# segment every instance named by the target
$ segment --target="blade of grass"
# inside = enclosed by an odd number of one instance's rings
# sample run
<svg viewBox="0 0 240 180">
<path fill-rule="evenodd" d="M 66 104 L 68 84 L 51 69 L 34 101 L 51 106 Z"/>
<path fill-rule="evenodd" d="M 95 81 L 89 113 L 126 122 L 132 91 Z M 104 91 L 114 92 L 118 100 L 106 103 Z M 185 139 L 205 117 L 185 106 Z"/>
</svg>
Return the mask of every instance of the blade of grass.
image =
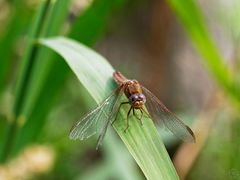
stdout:
<svg viewBox="0 0 240 180">
<path fill-rule="evenodd" d="M 63 61 L 58 60 L 60 57 L 54 54 L 44 47 L 42 48 L 38 54 L 37 61 L 37 68 L 33 71 L 37 70 L 31 75 L 33 76 L 29 86 L 28 96 L 24 105 L 22 113 L 24 113 L 26 120 L 25 124 L 20 130 L 17 137 L 15 146 L 13 151 L 15 155 L 22 147 L 36 140 L 38 136 L 39 136 L 47 118 L 48 113 L 59 95 L 63 85 L 67 78 L 69 73 L 69 69 Z M 69 35 L 82 42 L 85 44 L 92 45 L 96 40 L 102 34 L 105 27 L 107 19 L 110 15 L 113 9 L 117 9 L 121 8 L 127 0 L 115 0 L 111 1 L 105 0 L 95 0 L 89 8 L 79 17 L 75 21 Z M 70 2 L 67 0 L 62 1 L 57 1 L 56 6 L 50 16 L 48 25 L 46 25 L 47 32 L 43 32 L 45 36 L 52 36 L 60 33 L 57 30 L 62 29 L 60 18 L 66 13 L 66 2 Z M 89 33 L 89 29 L 91 29 L 91 33 Z"/>
<path fill-rule="evenodd" d="M 217 82 L 223 89 L 232 99 L 233 101 L 240 100 L 240 87 L 239 82 L 237 79 L 226 65 L 226 62 L 214 43 L 212 38 L 207 28 L 206 23 L 202 14 L 199 8 L 194 0 L 186 0 L 183 2 L 176 0 L 166 0 L 172 8 L 177 17 L 180 21 L 191 40 L 202 57 L 202 60 L 209 72 L 210 72 Z"/>
<path fill-rule="evenodd" d="M 12 148 L 16 135 L 19 123 L 19 120 L 22 120 L 20 116 L 22 105 L 24 102 L 25 97 L 29 79 L 37 52 L 37 48 L 35 44 L 34 45 L 33 40 L 39 37 L 41 32 L 41 27 L 43 26 L 44 20 L 48 11 L 50 4 L 50 0 L 47 0 L 42 3 L 36 16 L 33 22 L 33 24 L 29 34 L 29 39 L 24 56 L 22 58 L 22 65 L 20 69 L 19 77 L 17 82 L 15 96 L 14 104 L 13 108 L 14 118 L 10 125 L 9 126 L 4 145 L 1 160 L 6 160 L 11 152 Z"/>
<path fill-rule="evenodd" d="M 129 153 L 127 153 L 127 149 L 116 139 L 118 138 L 111 128 L 108 131 L 108 135 L 106 136 L 104 141 L 105 141 L 103 149 L 104 149 L 103 154 L 105 158 L 102 162 L 93 167 L 87 171 L 83 173 L 79 173 L 79 179 L 96 180 L 96 179 L 100 180 L 111 179 L 119 179 L 130 180 L 134 179 L 137 180 L 141 180 L 145 178 L 139 173 L 139 172 L 136 167 L 136 163 L 134 162 L 133 158 L 131 158 Z"/>
<path fill-rule="evenodd" d="M 220 86 L 231 99 L 237 107 L 239 107 L 240 97 L 240 86 L 238 77 L 227 67 L 226 62 L 214 43 L 212 38 L 209 32 L 205 21 L 200 9 L 194 0 L 186 0 L 183 2 L 176 0 L 167 0 L 167 1 L 182 24 L 190 39 L 202 57 L 202 60 L 206 66 L 205 66 Z M 236 155 L 239 150 L 235 145 L 236 144 L 239 148 L 238 143 L 239 133 L 234 134 L 239 127 L 240 127 L 236 120 L 232 120 L 230 113 L 220 109 L 219 112 L 220 116 L 217 119 L 213 129 L 209 136 L 205 146 L 199 156 L 187 178 L 188 179 L 194 179 L 194 177 L 198 177 L 212 179 L 218 179 L 218 177 L 222 179 L 236 178 L 239 177 L 239 170 L 238 165 L 239 160 Z M 211 173 L 206 173 L 206 167 Z M 231 169 L 233 172 L 234 176 L 231 176 Z M 225 107 L 222 109 L 229 109 Z M 222 158 L 215 158 L 220 157 Z"/>
<path fill-rule="evenodd" d="M 130 180 L 134 179 L 141 180 L 145 178 L 137 171 L 137 170 L 135 161 L 127 151 L 127 150 L 118 139 L 118 137 L 115 132 L 114 134 L 113 129 L 110 129 L 109 127 L 108 134 L 105 138 L 105 146 L 103 147 L 104 151 L 103 151 L 106 163 L 109 168 L 112 167 L 111 175 L 112 178 L 117 177 L 122 177 L 122 179 L 126 180 Z"/>
<path fill-rule="evenodd" d="M 128 107 L 122 111 L 118 119 L 114 124 L 114 128 L 117 132 L 147 178 L 148 179 L 178 179 L 178 177 L 166 150 L 152 121 L 146 118 L 144 120 L 144 125 L 142 126 L 133 118 L 130 119 L 130 130 L 126 133 L 124 133 L 125 124 L 124 120 L 127 114 Z M 60 38 L 46 39 L 40 40 L 40 43 L 45 45 L 59 53 L 65 60 L 83 85 L 93 97 L 98 104 L 109 94 L 115 89 L 116 85 L 111 78 L 114 70 L 110 64 L 101 56 L 83 45 L 69 39 L 58 37 Z"/>
<path fill-rule="evenodd" d="M 27 97 L 25 99 L 21 113 L 26 119 L 24 125 L 17 133 L 16 142 L 13 149 L 13 156 L 29 143 L 38 141 L 37 137 L 41 136 L 41 131 L 45 124 L 50 110 L 57 97 L 58 97 L 64 83 L 69 72 L 69 69 L 63 61 L 59 60 L 59 56 L 54 53 L 45 47 L 40 47 L 36 59 L 36 63 L 32 72 L 27 93 Z M 86 44 L 93 44 L 99 36 L 105 29 L 107 20 L 113 9 L 115 10 L 120 8 L 125 4 L 126 0 L 116 0 L 112 1 L 104 0 L 95 0 L 90 8 L 85 11 L 80 17 L 75 20 L 76 22 L 73 26 L 69 36 L 75 37 L 75 38 L 82 41 Z M 49 14 L 48 20 L 45 24 L 45 30 L 42 34 L 42 36 L 52 36 L 58 34 L 62 26 L 68 12 L 68 4 L 71 3 L 67 0 L 60 1 L 56 1 L 52 9 Z M 118 170 L 120 180 L 121 179 L 126 179 L 126 174 L 131 174 L 133 179 L 140 179 L 134 174 L 138 174 L 137 169 L 131 168 L 127 168 L 130 166 L 123 166 L 125 167 Z M 132 159 L 129 159 L 123 162 L 129 165 L 133 164 Z M 112 166 L 114 170 L 118 168 L 117 164 Z M 91 33 L 89 33 L 89 29 L 91 29 Z"/>
<path fill-rule="evenodd" d="M 15 56 L 15 48 L 17 40 L 19 39 L 21 34 L 28 26 L 29 22 L 31 19 L 31 15 L 34 9 L 35 8 L 29 7 L 27 6 L 27 2 L 23 2 L 22 0 L 16 0 L 13 2 L 9 3 L 10 8 L 10 12 L 8 16 L 8 21 L 7 25 L 4 26 L 4 31 L 2 35 L 1 33 L 0 44 L 0 52 L 1 56 L 0 67 L 0 91 L 6 86 L 9 76 L 9 72 L 11 72 L 11 67 L 13 64 Z"/>
<path fill-rule="evenodd" d="M 51 95 L 48 94 L 51 92 L 51 86 L 55 86 L 55 82 L 58 82 L 56 76 L 55 77 L 54 83 L 48 84 L 48 91 L 42 90 L 45 84 L 46 78 L 48 81 L 51 77 L 48 76 L 51 70 L 52 66 L 59 66 L 51 59 L 54 54 L 47 49 L 42 47 L 38 47 L 38 53 L 35 60 L 35 65 L 33 68 L 27 91 L 27 96 L 24 103 L 22 108 L 21 113 L 26 119 L 24 126 L 20 129 L 17 135 L 16 142 L 14 146 L 13 152 L 14 154 L 25 145 L 33 141 L 40 132 L 45 123 L 45 118 L 43 118 L 38 121 L 35 119 L 40 115 L 45 115 L 47 110 L 52 106 L 52 102 L 50 100 Z M 49 16 L 45 19 L 45 23 L 44 32 L 42 33 L 42 37 L 52 36 L 60 33 L 60 31 L 65 21 L 66 17 L 68 13 L 68 9 L 70 1 L 66 0 L 61 0 L 63 1 L 58 1 L 52 4 L 52 8 L 49 13 Z M 66 76 L 65 71 L 63 70 L 59 72 L 52 71 L 61 78 L 62 76 Z M 45 100 L 43 105 L 42 102 L 37 102 L 39 97 L 43 92 L 41 99 L 41 100 Z M 34 111 L 34 108 L 37 108 L 37 111 Z M 60 64 L 65 67 L 63 63 Z"/>
</svg>

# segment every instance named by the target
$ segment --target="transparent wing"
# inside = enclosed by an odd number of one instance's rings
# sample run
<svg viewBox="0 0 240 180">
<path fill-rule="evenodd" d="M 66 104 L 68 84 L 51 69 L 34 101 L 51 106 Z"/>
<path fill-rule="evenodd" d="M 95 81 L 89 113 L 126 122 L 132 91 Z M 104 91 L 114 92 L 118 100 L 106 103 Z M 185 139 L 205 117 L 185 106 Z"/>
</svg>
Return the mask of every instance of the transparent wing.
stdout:
<svg viewBox="0 0 240 180">
<path fill-rule="evenodd" d="M 113 122 L 115 119 L 119 110 L 121 102 L 121 98 L 123 94 L 124 90 L 123 86 L 121 86 L 118 91 L 118 95 L 115 100 L 115 101 L 112 106 L 111 109 L 110 114 L 109 112 L 108 118 L 105 122 L 103 127 L 101 129 L 99 137 L 97 143 L 96 150 L 98 150 L 99 146 L 101 146 L 107 130 L 107 128 L 111 122 Z"/>
<path fill-rule="evenodd" d="M 146 98 L 146 106 L 149 112 L 152 119 L 159 125 L 165 124 L 163 125 L 168 129 L 177 137 L 186 142 L 195 142 L 195 138 L 194 134 L 190 128 L 186 125 L 174 114 L 168 110 L 164 104 L 152 93 L 149 90 L 142 86 L 143 92 L 145 94 Z"/>
<path fill-rule="evenodd" d="M 96 134 L 96 133 L 100 133 L 101 138 L 102 140 L 106 132 L 106 130 L 109 124 L 109 123 L 106 122 L 111 122 L 111 120 L 115 117 L 117 109 L 118 103 L 120 106 L 120 102 L 118 102 L 120 98 L 121 95 L 122 97 L 123 88 L 119 87 L 96 108 L 86 115 L 81 119 L 74 124 L 70 131 L 70 136 L 69 134 L 70 139 L 74 139 L 74 140 L 78 139 L 83 140 L 88 138 Z"/>
</svg>

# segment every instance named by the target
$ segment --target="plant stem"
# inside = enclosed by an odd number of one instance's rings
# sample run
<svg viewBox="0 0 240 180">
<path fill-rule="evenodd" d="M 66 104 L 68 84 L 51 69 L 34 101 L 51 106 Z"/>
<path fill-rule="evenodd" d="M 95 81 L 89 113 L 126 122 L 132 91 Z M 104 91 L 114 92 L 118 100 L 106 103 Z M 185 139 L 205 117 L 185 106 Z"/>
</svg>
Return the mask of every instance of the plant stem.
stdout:
<svg viewBox="0 0 240 180">
<path fill-rule="evenodd" d="M 37 15 L 35 19 L 34 17 L 33 25 L 30 31 L 29 36 L 29 40 L 27 45 L 26 50 L 21 62 L 23 62 L 23 63 L 20 70 L 20 74 L 17 82 L 15 96 L 15 102 L 13 108 L 14 118 L 12 122 L 9 127 L 6 138 L 5 144 L 3 148 L 3 155 L 1 159 L 3 161 L 7 160 L 7 159 L 11 153 L 11 151 L 14 141 L 18 127 L 18 120 L 21 114 L 21 112 L 22 106 L 24 101 L 28 86 L 28 82 L 29 82 L 35 61 L 35 58 L 38 50 L 37 46 L 34 42 L 34 38 L 35 39 L 39 38 L 46 18 L 50 7 L 50 4 L 51 0 L 45 0 L 47 1 L 43 1 L 41 6 L 37 13 Z"/>
</svg>

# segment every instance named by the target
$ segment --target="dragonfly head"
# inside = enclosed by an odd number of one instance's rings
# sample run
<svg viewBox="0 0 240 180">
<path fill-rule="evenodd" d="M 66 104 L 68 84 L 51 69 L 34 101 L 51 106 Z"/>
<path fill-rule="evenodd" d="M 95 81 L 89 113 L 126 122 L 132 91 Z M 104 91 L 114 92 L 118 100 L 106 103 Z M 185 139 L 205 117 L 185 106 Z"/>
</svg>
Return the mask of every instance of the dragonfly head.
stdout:
<svg viewBox="0 0 240 180">
<path fill-rule="evenodd" d="M 146 101 L 146 96 L 145 98 L 144 94 L 133 94 L 129 97 L 129 101 L 131 105 L 135 108 L 142 108 Z"/>
</svg>

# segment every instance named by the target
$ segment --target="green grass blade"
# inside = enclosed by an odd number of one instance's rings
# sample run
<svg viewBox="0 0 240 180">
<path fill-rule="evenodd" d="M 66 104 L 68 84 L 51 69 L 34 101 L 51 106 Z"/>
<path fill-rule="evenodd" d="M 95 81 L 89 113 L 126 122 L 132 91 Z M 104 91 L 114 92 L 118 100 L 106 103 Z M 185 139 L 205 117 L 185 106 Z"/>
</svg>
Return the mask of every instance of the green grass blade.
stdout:
<svg viewBox="0 0 240 180">
<path fill-rule="evenodd" d="M 45 124 L 48 115 L 53 105 L 60 93 L 63 85 L 67 78 L 70 70 L 63 61 L 60 61 L 58 56 L 45 47 L 44 47 L 39 50 L 35 68 L 32 75 L 27 97 L 23 107 L 22 113 L 26 116 L 26 122 L 19 132 L 16 141 L 13 151 L 15 155 L 21 148 L 34 141 L 41 135 L 42 128 Z M 111 1 L 105 0 L 95 0 L 89 8 L 76 19 L 69 33 L 70 36 L 85 44 L 92 45 L 99 38 L 106 26 L 108 18 L 112 15 L 112 11 L 123 7 L 125 0 L 115 0 Z M 53 9 L 50 13 L 48 21 L 42 37 L 57 36 L 62 28 L 63 23 L 62 20 L 68 11 L 66 11 L 68 6 L 65 4 L 71 2 L 67 0 L 60 1 L 54 1 L 53 5 L 54 5 Z M 91 29 L 91 33 L 89 33 L 89 29 Z"/>
<path fill-rule="evenodd" d="M 152 121 L 145 118 L 143 127 L 135 118 L 130 118 L 130 130 L 126 133 L 123 131 L 126 125 L 124 119 L 125 119 L 128 108 L 122 110 L 120 115 L 113 127 L 117 132 L 147 178 L 148 179 L 178 179 L 178 177 L 162 141 Z M 58 37 L 59 38 L 45 39 L 40 40 L 40 43 L 45 45 L 59 53 L 65 60 L 83 85 L 97 102 L 98 104 L 109 94 L 115 89 L 116 85 L 112 79 L 112 74 L 114 70 L 110 64 L 101 56 L 85 46 L 69 39 Z"/>
<path fill-rule="evenodd" d="M 24 31 L 28 28 L 29 24 L 29 22 L 32 18 L 31 16 L 33 12 L 35 9 L 33 8 L 28 6 L 26 1 L 19 0 L 15 0 L 15 1 L 10 3 L 11 8 L 11 12 L 8 16 L 8 23 L 1 26 L 4 26 L 4 31 L 2 35 L 1 33 L 0 40 L 0 52 L 1 56 L 0 67 L 0 91 L 4 89 L 10 79 L 9 77 L 11 72 L 11 67 L 12 69 L 15 64 L 16 54 L 16 49 L 15 49 L 17 41 L 22 33 Z"/>
<path fill-rule="evenodd" d="M 23 127 L 19 130 L 17 134 L 16 141 L 13 148 L 13 155 L 17 152 L 25 145 L 30 142 L 35 140 L 37 135 L 41 132 L 41 130 L 45 123 L 46 118 L 41 117 L 47 115 L 53 103 L 48 96 L 54 97 L 49 94 L 50 90 L 49 91 L 44 91 L 44 87 L 46 79 L 51 79 L 49 72 L 51 71 L 51 67 L 55 65 L 53 59 L 50 59 L 53 57 L 53 53 L 46 48 L 38 46 L 38 51 L 37 55 L 35 59 L 35 65 L 32 70 L 31 77 L 28 84 L 27 95 L 24 102 L 22 106 L 21 114 L 26 118 L 26 122 L 25 122 Z M 49 10 L 48 17 L 45 19 L 44 30 L 42 33 L 42 37 L 53 36 L 59 34 L 62 27 L 66 19 L 68 13 L 69 5 L 70 1 L 66 0 L 51 2 L 51 9 Z M 60 77 L 66 75 L 65 71 L 61 69 L 60 73 L 53 72 Z M 56 77 L 54 83 L 48 84 L 48 88 L 50 89 L 54 86 L 57 81 Z M 43 101 L 38 102 L 39 97 Z M 56 91 L 55 89 L 55 94 L 57 94 Z"/>
<path fill-rule="evenodd" d="M 29 33 L 29 37 L 26 49 L 22 58 L 22 62 L 16 85 L 15 95 L 14 100 L 13 110 L 12 110 L 14 115 L 13 120 L 9 125 L 6 135 L 4 142 L 4 145 L 2 151 L 2 157 L 0 157 L 1 160 L 6 160 L 11 153 L 12 152 L 12 148 L 14 144 L 18 128 L 19 128 L 19 120 L 22 119 L 21 116 L 21 112 L 24 101 L 26 96 L 26 92 L 34 64 L 38 48 L 37 48 L 35 43 L 33 43 L 34 39 L 39 38 L 42 29 L 41 28 L 43 25 L 48 11 L 50 7 L 50 0 L 45 0 L 47 1 L 43 1 L 35 17 L 31 28 Z"/>
<path fill-rule="evenodd" d="M 213 76 L 218 83 L 233 99 L 238 99 L 240 102 L 240 95 L 239 93 L 240 89 L 239 82 L 237 79 L 226 65 L 226 62 L 214 43 L 214 42 L 207 28 L 206 23 L 200 9 L 194 0 L 185 0 L 184 2 L 177 0 L 166 0 L 172 8 L 176 15 L 179 19 L 188 35 L 198 51 L 202 57 L 203 62 L 206 66 L 206 67 Z"/>
</svg>

